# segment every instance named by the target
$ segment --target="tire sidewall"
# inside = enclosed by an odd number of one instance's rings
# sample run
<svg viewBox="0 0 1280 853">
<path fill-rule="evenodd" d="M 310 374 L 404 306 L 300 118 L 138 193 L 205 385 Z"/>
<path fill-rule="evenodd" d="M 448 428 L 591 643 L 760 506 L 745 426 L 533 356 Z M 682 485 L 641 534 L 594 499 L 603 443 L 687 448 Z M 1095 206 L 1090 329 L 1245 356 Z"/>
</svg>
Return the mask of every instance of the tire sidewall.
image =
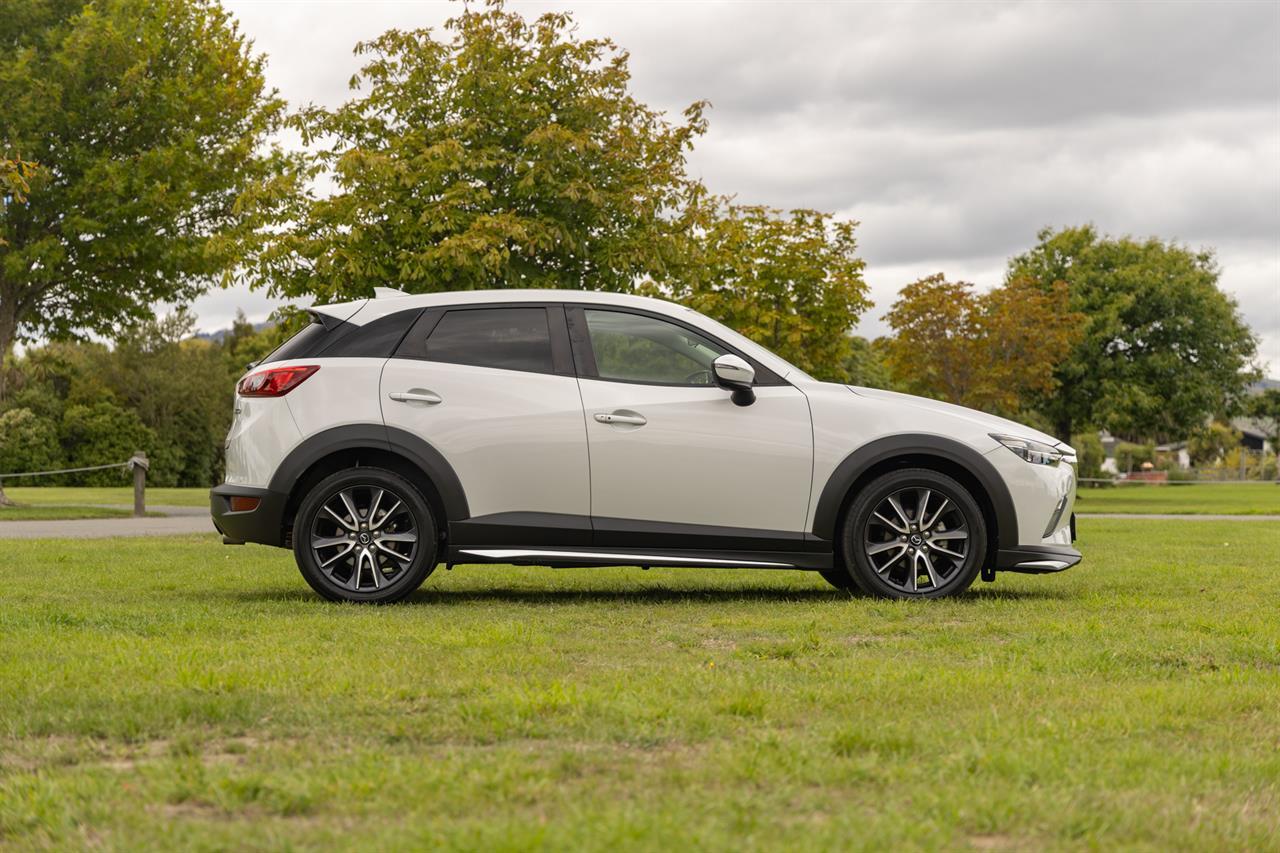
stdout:
<svg viewBox="0 0 1280 853">
<path fill-rule="evenodd" d="M 339 472 L 324 478 L 309 491 L 299 507 L 293 529 L 293 551 L 300 573 L 311 587 L 322 596 L 333 601 L 378 604 L 400 601 L 416 590 L 435 569 L 438 553 L 438 532 L 433 514 L 427 501 L 412 483 L 391 471 L 378 468 L 357 468 Z M 372 486 L 389 489 L 406 501 L 419 533 L 419 548 L 413 562 L 403 577 L 385 589 L 366 592 L 354 592 L 334 584 L 319 566 L 310 547 L 310 533 L 316 514 L 320 512 L 325 500 L 341 489 L 355 486 Z"/>
<path fill-rule="evenodd" d="M 942 598 L 961 593 L 972 584 L 986 560 L 987 533 L 985 519 L 977 502 L 966 488 L 952 477 L 927 469 L 905 469 L 881 475 L 860 492 L 849 507 L 842 526 L 841 543 L 844 561 L 857 585 L 870 594 L 882 597 L 903 599 Z M 915 487 L 932 489 L 951 499 L 960 509 L 970 532 L 968 557 L 957 578 L 939 589 L 912 594 L 896 588 L 882 579 L 872 566 L 862 547 L 862 532 L 868 519 L 877 505 L 892 493 Z"/>
</svg>

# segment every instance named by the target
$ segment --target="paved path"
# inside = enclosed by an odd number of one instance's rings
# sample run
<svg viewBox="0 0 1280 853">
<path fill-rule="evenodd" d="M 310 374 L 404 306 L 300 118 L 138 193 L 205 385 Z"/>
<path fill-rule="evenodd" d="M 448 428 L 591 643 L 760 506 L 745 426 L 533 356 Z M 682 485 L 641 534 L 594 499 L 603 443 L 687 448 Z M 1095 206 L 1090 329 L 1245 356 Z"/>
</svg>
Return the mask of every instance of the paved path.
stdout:
<svg viewBox="0 0 1280 853">
<path fill-rule="evenodd" d="M 1119 513 L 1092 513 L 1086 514 L 1076 513 L 1077 519 L 1136 519 L 1159 520 L 1210 521 L 1280 521 L 1280 515 L 1211 514 L 1157 514 Z"/>
<path fill-rule="evenodd" d="M 0 539 L 52 539 L 67 538 L 80 539 L 174 535 L 216 533 L 207 507 L 148 506 L 148 511 L 164 512 L 167 517 L 121 518 L 55 520 L 0 521 Z"/>
</svg>

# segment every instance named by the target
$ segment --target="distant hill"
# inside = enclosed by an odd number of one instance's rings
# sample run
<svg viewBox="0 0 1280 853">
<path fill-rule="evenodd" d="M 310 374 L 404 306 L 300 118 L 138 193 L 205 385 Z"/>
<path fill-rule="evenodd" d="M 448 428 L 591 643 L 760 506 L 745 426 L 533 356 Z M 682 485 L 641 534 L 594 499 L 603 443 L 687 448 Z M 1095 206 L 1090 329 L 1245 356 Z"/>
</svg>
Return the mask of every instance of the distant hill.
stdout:
<svg viewBox="0 0 1280 853">
<path fill-rule="evenodd" d="M 231 331 L 231 326 L 223 329 L 217 330 L 210 332 L 199 332 L 194 335 L 195 339 L 206 340 L 220 344 Z M 260 331 L 273 325 L 272 321 L 263 321 L 253 324 L 254 331 Z"/>
<path fill-rule="evenodd" d="M 1280 379 L 1264 378 L 1250 385 L 1247 390 L 1251 394 L 1259 394 L 1264 391 L 1273 389 L 1280 390 Z"/>
</svg>

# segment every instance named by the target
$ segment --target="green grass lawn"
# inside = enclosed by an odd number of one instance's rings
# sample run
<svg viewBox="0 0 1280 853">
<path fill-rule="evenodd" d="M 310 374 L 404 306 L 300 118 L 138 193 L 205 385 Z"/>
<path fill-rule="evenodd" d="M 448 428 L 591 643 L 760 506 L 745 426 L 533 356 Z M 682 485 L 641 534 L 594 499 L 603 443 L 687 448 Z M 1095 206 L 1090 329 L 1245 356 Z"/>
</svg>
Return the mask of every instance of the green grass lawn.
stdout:
<svg viewBox="0 0 1280 853">
<path fill-rule="evenodd" d="M 1057 577 L 1005 576 L 954 602 L 885 602 L 846 597 L 804 572 L 462 567 L 436 573 L 406 605 L 375 608 L 323 603 L 303 584 L 285 551 L 221 547 L 212 536 L 141 540 L 8 542 L 0 579 L 0 846 L 139 848 L 422 847 L 599 849 L 1023 848 L 1275 849 L 1280 843 L 1280 637 L 1276 585 L 1280 524 L 1092 521 L 1081 525 L 1084 564 Z"/>
<path fill-rule="evenodd" d="M 1280 485 L 1272 483 L 1245 483 L 1241 484 L 1177 485 L 1129 485 L 1106 488 L 1083 488 L 1078 491 L 1075 509 L 1076 513 L 1105 512 L 1132 513 L 1244 514 L 1280 514 Z"/>
<path fill-rule="evenodd" d="M 133 506 L 133 486 L 111 487 L 13 487 L 5 485 L 5 494 L 17 504 L 29 506 L 62 505 L 81 506 L 104 505 Z M 209 490 L 205 488 L 147 488 L 145 495 L 147 505 L 196 506 L 209 506 Z"/>
</svg>

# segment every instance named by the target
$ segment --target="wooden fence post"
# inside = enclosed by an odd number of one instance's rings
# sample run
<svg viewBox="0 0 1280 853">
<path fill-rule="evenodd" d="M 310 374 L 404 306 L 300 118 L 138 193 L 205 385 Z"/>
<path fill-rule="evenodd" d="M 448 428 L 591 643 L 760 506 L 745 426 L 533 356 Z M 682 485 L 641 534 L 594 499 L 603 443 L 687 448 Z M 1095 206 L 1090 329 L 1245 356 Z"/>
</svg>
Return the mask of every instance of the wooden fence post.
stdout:
<svg viewBox="0 0 1280 853">
<path fill-rule="evenodd" d="M 130 462 L 133 473 L 134 495 L 134 506 L 133 513 L 134 517 L 143 517 L 145 513 L 145 484 L 146 474 L 149 464 L 146 455 L 143 451 L 136 451 Z"/>
</svg>

